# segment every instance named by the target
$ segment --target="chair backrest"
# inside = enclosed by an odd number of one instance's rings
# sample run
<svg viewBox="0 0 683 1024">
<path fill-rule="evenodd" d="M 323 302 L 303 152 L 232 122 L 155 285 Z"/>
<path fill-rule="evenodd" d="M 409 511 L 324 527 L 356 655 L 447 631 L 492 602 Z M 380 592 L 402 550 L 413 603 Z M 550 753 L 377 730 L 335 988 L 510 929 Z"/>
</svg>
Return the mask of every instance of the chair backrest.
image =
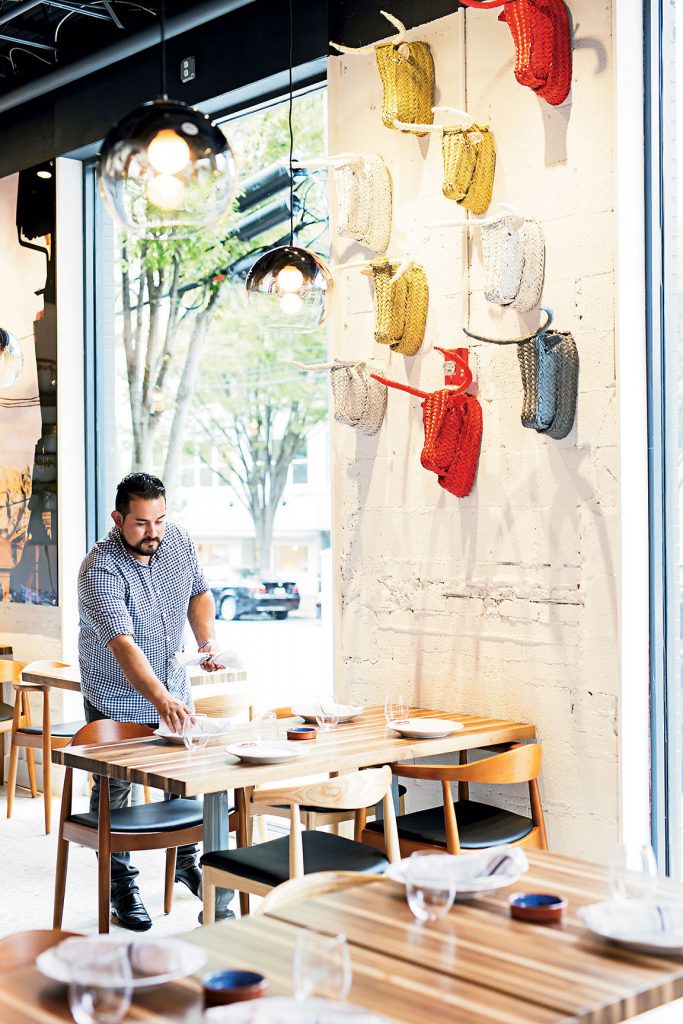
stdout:
<svg viewBox="0 0 683 1024">
<path fill-rule="evenodd" d="M 0 972 L 17 969 L 32 965 L 39 954 L 70 937 L 82 937 L 82 933 L 57 930 L 31 930 L 10 934 L 0 940 Z"/>
<path fill-rule="evenodd" d="M 378 875 L 349 871 L 325 871 L 307 874 L 302 878 L 289 879 L 271 890 L 259 905 L 255 912 L 257 914 L 266 914 L 292 903 L 299 903 L 317 896 L 338 892 L 376 882 Z"/>
<path fill-rule="evenodd" d="M 542 754 L 540 744 L 529 744 L 518 746 L 499 754 L 466 764 L 458 765 L 428 765 L 396 764 L 392 766 L 393 773 L 401 777 L 448 782 L 456 781 L 461 782 L 504 784 L 511 784 L 527 782 L 537 779 L 541 772 Z"/>
<path fill-rule="evenodd" d="M 258 790 L 258 803 L 303 805 L 335 809 L 354 810 L 368 807 L 375 804 L 384 797 L 391 785 L 391 770 L 389 766 L 381 767 L 347 774 L 317 782 L 305 783 L 293 787 Z"/>
<path fill-rule="evenodd" d="M 224 718 L 244 714 L 250 719 L 253 717 L 253 705 L 251 699 L 248 695 L 225 692 L 201 694 L 193 698 L 195 711 L 199 714 L 205 714 L 210 717 Z M 204 691 L 204 687 L 199 687 L 200 691 Z M 210 683 L 205 689 L 209 689 Z"/>
<path fill-rule="evenodd" d="M 18 683 L 21 677 L 21 673 L 26 664 L 18 661 L 4 659 L 0 659 L 0 684 L 7 683 Z"/>
<path fill-rule="evenodd" d="M 153 731 L 150 727 L 134 723 L 114 721 L 110 719 L 100 719 L 89 723 L 77 731 L 72 740 L 72 745 L 92 744 L 117 742 L 129 739 L 140 738 L 153 735 Z"/>
</svg>

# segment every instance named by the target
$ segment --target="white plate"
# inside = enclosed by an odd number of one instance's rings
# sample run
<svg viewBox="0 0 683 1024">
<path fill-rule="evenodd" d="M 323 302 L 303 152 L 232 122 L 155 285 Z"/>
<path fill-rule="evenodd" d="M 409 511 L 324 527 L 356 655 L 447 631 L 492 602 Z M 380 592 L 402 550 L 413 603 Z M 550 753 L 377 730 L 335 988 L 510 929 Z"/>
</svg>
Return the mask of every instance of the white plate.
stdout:
<svg viewBox="0 0 683 1024">
<path fill-rule="evenodd" d="M 344 723 L 352 721 L 364 711 L 364 705 L 353 706 L 337 704 L 333 702 L 324 702 L 324 706 L 332 711 L 339 709 L 339 723 Z M 314 704 L 301 704 L 292 707 L 292 713 L 298 717 L 302 717 L 306 723 L 316 724 L 316 709 Z"/>
<path fill-rule="evenodd" d="M 508 873 L 483 876 L 478 878 L 463 880 L 456 883 L 456 900 L 474 898 L 480 894 L 493 891 L 514 884 L 526 871 L 516 869 L 511 865 L 512 870 Z M 387 866 L 384 877 L 404 887 L 406 883 L 405 870 L 408 859 Z"/>
<path fill-rule="evenodd" d="M 667 904 L 676 921 L 676 929 L 666 932 L 651 930 L 645 927 L 636 934 L 630 935 L 612 929 L 602 913 L 614 905 L 618 909 L 624 904 L 607 902 L 578 908 L 578 914 L 589 931 L 603 940 L 633 951 L 656 956 L 683 956 L 683 907 L 679 904 Z"/>
<path fill-rule="evenodd" d="M 255 740 L 229 745 L 225 749 L 228 753 L 237 757 L 245 763 L 256 764 L 274 764 L 289 761 L 298 757 L 302 751 L 300 742 L 265 740 Z"/>
<path fill-rule="evenodd" d="M 159 729 L 155 729 L 153 734 L 169 744 L 182 746 L 184 745 L 183 736 L 179 734 L 168 733 Z M 210 734 L 206 746 L 224 745 L 233 733 L 233 729 L 220 733 Z"/>
<path fill-rule="evenodd" d="M 432 718 L 414 718 L 401 721 L 396 720 L 387 724 L 403 737 L 420 739 L 439 738 L 445 737 L 464 728 L 463 723 L 449 720 Z"/>
<path fill-rule="evenodd" d="M 210 1024 L 335 1024 L 348 1021 L 354 1024 L 386 1024 L 386 1019 L 362 1008 L 321 998 L 312 998 L 300 1000 L 289 997 L 274 997 L 257 999 L 220 1007 L 214 1007 L 205 1011 L 203 1020 Z"/>
<path fill-rule="evenodd" d="M 205 950 L 193 944 L 174 938 L 159 940 L 132 940 L 115 935 L 94 937 L 84 940 L 91 944 L 127 947 L 133 971 L 132 987 L 137 988 L 147 988 L 166 983 L 193 974 L 205 965 L 208 955 Z M 38 955 L 35 966 L 46 976 L 56 981 L 68 984 L 70 980 L 70 964 L 59 956 L 61 943 Z M 166 969 L 160 972 L 158 968 L 160 963 L 165 963 Z M 153 972 L 147 968 L 154 964 Z"/>
</svg>

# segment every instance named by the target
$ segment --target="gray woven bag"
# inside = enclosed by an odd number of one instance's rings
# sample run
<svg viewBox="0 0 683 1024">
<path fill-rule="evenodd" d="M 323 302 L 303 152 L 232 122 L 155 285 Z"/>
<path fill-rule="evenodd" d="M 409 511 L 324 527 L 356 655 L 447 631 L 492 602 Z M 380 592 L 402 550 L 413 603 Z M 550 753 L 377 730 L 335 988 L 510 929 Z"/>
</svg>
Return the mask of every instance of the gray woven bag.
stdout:
<svg viewBox="0 0 683 1024">
<path fill-rule="evenodd" d="M 339 361 L 330 367 L 330 378 L 333 395 L 336 421 L 352 426 L 367 435 L 371 436 L 378 432 L 382 424 L 387 404 L 387 387 L 371 377 L 365 362 L 351 363 Z"/>
</svg>

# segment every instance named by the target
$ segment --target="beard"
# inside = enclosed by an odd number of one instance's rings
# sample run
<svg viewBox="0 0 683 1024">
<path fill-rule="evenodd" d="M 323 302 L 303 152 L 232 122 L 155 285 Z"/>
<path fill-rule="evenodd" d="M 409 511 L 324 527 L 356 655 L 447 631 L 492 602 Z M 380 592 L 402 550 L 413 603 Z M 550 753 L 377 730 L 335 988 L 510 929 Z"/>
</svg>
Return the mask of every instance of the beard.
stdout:
<svg viewBox="0 0 683 1024">
<path fill-rule="evenodd" d="M 122 531 L 120 531 L 122 541 L 126 549 L 131 552 L 144 556 L 149 556 L 156 553 L 162 544 L 162 540 L 158 538 L 141 541 L 138 545 L 133 545 L 128 542 L 124 536 Z"/>
</svg>

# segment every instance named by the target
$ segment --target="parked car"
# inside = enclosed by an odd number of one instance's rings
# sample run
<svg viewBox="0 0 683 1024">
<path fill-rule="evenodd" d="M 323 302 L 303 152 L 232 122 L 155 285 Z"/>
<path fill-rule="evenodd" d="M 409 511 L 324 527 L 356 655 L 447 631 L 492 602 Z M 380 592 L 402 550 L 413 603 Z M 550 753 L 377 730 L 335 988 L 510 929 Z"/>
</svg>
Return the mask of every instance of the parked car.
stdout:
<svg viewBox="0 0 683 1024">
<path fill-rule="evenodd" d="M 244 615 L 259 613 L 267 613 L 274 619 L 282 620 L 287 618 L 289 612 L 298 610 L 300 603 L 300 595 L 296 582 L 280 580 L 261 580 L 255 577 L 242 578 L 236 577 L 226 581 L 214 581 L 210 584 L 216 606 L 216 617 L 226 620 L 235 620 Z"/>
</svg>

